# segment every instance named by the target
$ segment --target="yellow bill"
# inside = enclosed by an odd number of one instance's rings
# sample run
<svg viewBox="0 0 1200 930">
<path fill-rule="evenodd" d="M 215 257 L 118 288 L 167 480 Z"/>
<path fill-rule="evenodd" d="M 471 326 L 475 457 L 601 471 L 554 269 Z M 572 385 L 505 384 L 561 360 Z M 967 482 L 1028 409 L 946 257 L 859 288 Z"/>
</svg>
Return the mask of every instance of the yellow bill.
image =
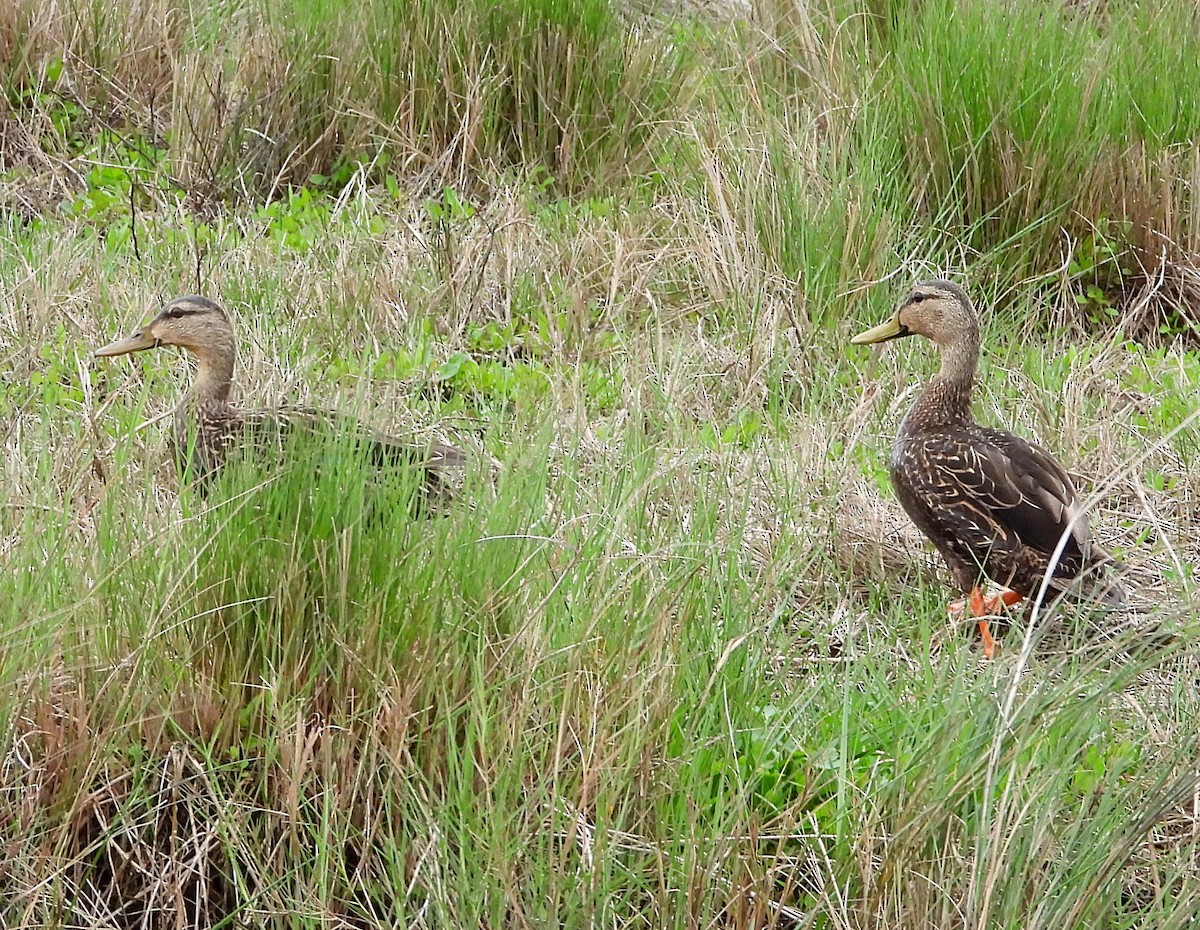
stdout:
<svg viewBox="0 0 1200 930">
<path fill-rule="evenodd" d="M 864 345 L 880 343 L 888 340 L 905 336 L 909 334 L 908 328 L 901 324 L 898 315 L 891 319 L 855 336 L 850 340 L 853 345 Z"/>
<path fill-rule="evenodd" d="M 93 352 L 96 357 L 111 357 L 154 348 L 159 344 L 157 340 L 141 332 L 116 341 Z"/>
</svg>

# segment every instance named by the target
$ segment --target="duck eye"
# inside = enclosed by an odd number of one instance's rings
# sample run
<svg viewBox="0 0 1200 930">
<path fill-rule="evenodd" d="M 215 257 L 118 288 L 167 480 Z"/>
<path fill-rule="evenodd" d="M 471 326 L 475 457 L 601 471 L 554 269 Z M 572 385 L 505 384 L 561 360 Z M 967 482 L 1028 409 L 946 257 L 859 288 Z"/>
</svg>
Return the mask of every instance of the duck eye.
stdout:
<svg viewBox="0 0 1200 930">
<path fill-rule="evenodd" d="M 911 301 L 913 303 L 920 303 L 927 299 L 929 295 L 922 293 L 917 293 L 912 296 Z"/>
</svg>

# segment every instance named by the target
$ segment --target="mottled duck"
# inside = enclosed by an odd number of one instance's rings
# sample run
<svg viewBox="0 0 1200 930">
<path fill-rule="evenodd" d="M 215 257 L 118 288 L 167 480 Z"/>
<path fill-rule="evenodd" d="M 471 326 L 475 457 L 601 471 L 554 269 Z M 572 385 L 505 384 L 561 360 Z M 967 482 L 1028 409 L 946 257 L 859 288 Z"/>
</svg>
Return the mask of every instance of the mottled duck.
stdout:
<svg viewBox="0 0 1200 930">
<path fill-rule="evenodd" d="M 95 356 L 110 357 L 166 346 L 178 346 L 196 358 L 197 366 L 193 385 L 177 407 L 171 445 L 182 475 L 197 483 L 202 493 L 234 447 L 277 447 L 295 432 L 349 432 L 372 465 L 380 469 L 406 466 L 421 469 L 426 496 L 441 496 L 446 492 L 442 476 L 446 469 L 465 465 L 465 456 L 460 450 L 442 443 L 413 444 L 367 429 L 351 419 L 332 412 L 304 406 L 249 410 L 230 403 L 235 357 L 235 339 L 229 317 L 217 303 L 203 296 L 183 296 L 170 301 L 141 331 L 96 350 Z"/>
<path fill-rule="evenodd" d="M 893 487 L 906 513 L 943 556 L 954 583 L 968 598 L 951 606 L 951 615 L 969 609 L 978 622 L 985 654 L 991 658 L 997 648 L 985 618 L 1023 598 L 1037 597 L 1045 582 L 1045 602 L 1065 595 L 1118 607 L 1123 601 L 1122 591 L 1105 577 L 1105 567 L 1116 563 L 1112 556 L 1091 540 L 1087 517 L 1066 471 L 1041 446 L 1007 431 L 978 424 L 971 413 L 971 394 L 980 351 L 980 329 L 977 314 L 962 287 L 943 279 L 918 282 L 891 319 L 852 338 L 854 344 L 872 344 L 918 334 L 932 340 L 940 351 L 940 368 L 903 419 L 888 464 Z M 987 578 L 1006 588 L 1000 595 L 985 599 L 981 587 Z"/>
</svg>

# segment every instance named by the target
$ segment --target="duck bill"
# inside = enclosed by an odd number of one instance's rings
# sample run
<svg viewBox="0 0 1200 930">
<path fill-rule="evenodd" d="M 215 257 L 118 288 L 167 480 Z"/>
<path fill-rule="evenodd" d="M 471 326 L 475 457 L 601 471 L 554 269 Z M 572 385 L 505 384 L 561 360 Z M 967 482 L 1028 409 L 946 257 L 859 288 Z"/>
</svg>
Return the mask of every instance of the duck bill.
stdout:
<svg viewBox="0 0 1200 930">
<path fill-rule="evenodd" d="M 907 327 L 901 324 L 898 315 L 889 320 L 855 336 L 850 340 L 852 344 L 859 345 L 875 344 L 907 336 L 910 332 Z"/>
<path fill-rule="evenodd" d="M 95 351 L 94 356 L 99 357 L 113 357 L 158 347 L 158 340 L 150 337 L 143 332 L 118 340 Z"/>
</svg>

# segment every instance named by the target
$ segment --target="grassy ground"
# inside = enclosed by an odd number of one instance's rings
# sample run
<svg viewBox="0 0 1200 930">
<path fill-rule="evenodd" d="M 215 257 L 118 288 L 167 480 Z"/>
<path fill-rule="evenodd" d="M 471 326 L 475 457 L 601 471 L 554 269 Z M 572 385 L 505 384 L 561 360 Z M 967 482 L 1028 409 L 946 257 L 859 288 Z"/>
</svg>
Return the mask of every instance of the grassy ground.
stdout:
<svg viewBox="0 0 1200 930">
<path fill-rule="evenodd" d="M 1196 135 L 1200 122 L 1195 23 L 1179 4 L 762 2 L 742 20 L 622 13 L 596 1 L 457 4 L 215 2 L 191 7 L 21 0 L 0 15 L 5 117 L 0 127 L 0 407 L 6 496 L 0 514 L 0 922 L 9 927 L 1184 927 L 1197 911 L 1198 445 Z M 892 433 L 934 360 L 928 345 L 896 343 L 877 353 L 847 346 L 849 335 L 882 318 L 913 279 L 935 273 L 963 281 L 983 311 L 986 349 L 976 407 L 979 418 L 1041 439 L 1083 480 L 1097 535 L 1131 565 L 1131 610 L 1116 616 L 1064 608 L 1013 628 L 991 664 L 946 620 L 943 570 L 898 509 L 883 469 Z M 169 350 L 106 362 L 89 354 L 188 291 L 221 298 L 238 329 L 240 395 L 248 405 L 306 401 L 354 412 L 379 430 L 448 437 L 476 460 L 444 516 L 412 518 L 399 489 L 362 501 L 354 471 L 313 486 L 301 468 L 260 491 L 238 486 L 205 501 L 179 488 L 163 440 L 186 366 Z"/>
</svg>

